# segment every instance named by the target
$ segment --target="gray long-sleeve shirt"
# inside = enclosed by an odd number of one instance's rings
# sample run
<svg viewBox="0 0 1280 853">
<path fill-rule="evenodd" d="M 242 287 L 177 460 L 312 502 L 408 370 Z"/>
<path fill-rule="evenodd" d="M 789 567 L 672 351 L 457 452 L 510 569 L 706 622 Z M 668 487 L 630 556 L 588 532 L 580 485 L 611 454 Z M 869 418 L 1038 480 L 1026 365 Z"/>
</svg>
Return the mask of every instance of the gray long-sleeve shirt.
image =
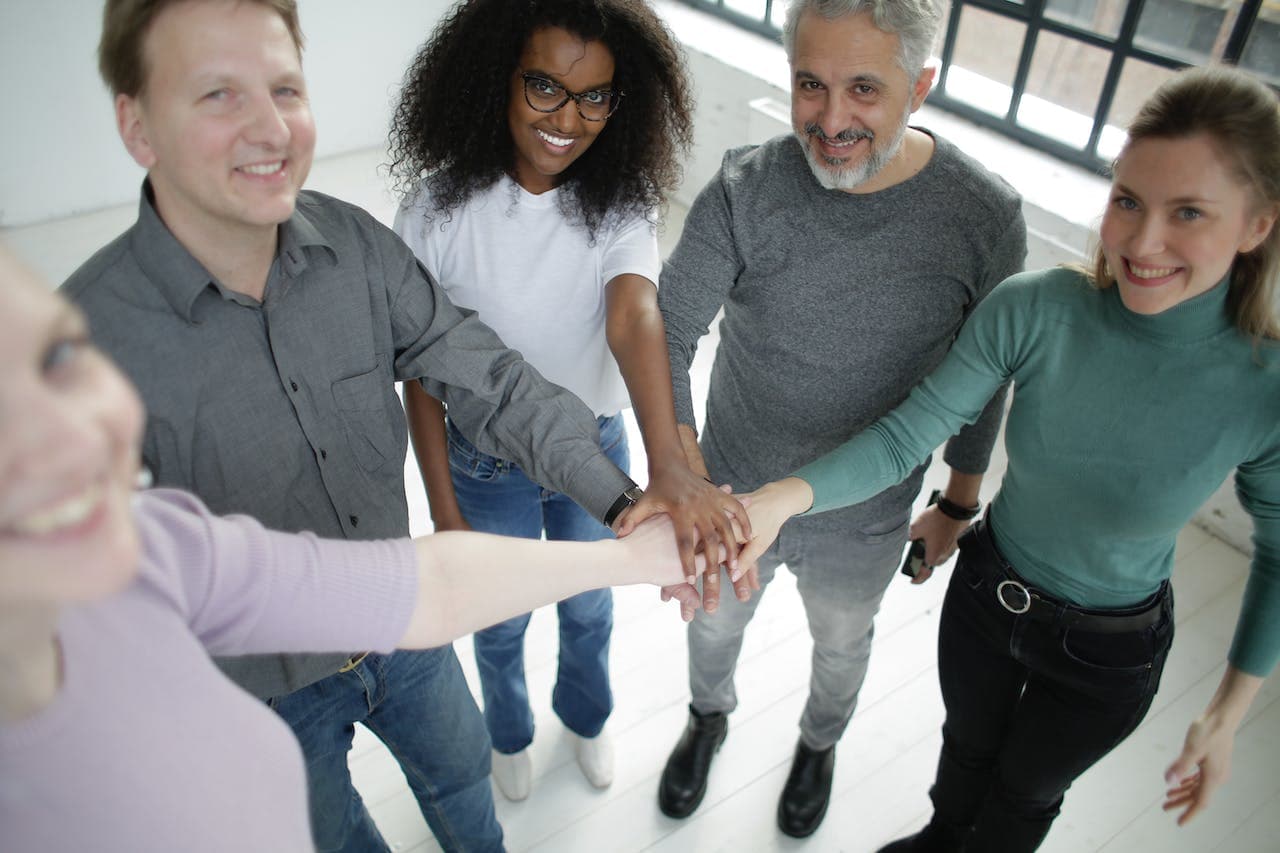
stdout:
<svg viewBox="0 0 1280 853">
<path fill-rule="evenodd" d="M 72 274 L 63 291 L 87 311 L 95 341 L 123 368 L 140 390 L 148 411 L 143 457 L 159 485 L 185 488 L 199 495 L 216 514 L 246 513 L 271 528 L 289 531 L 310 530 L 330 538 L 372 539 L 405 536 L 409 530 L 403 475 L 408 433 L 394 381 L 420 379 L 429 393 L 446 401 L 456 425 L 485 452 L 515 460 L 539 482 L 569 495 L 599 519 L 632 481 L 601 453 L 594 416 L 575 396 L 544 379 L 469 311 L 456 308 L 397 236 L 359 208 L 317 193 L 301 192 L 294 215 L 280 227 L 279 247 L 261 303 L 223 287 L 188 253 L 160 220 L 144 187 L 137 223 Z M 335 672 L 347 656 L 253 656 L 219 661 L 230 677 L 261 697 L 280 696 Z"/>
<path fill-rule="evenodd" d="M 940 137 L 928 165 L 907 181 L 872 194 L 854 194 L 823 189 L 813 177 L 797 140 L 788 133 L 762 145 L 729 150 L 720 171 L 694 201 L 678 245 L 663 270 L 659 298 L 667 330 L 678 421 L 695 425 L 688 372 L 697 344 L 722 306 L 724 311 L 700 444 L 715 478 L 747 490 L 783 476 L 844 442 L 893 408 L 942 360 L 965 318 L 997 283 L 1021 269 L 1027 245 L 1020 199 L 1013 189 Z M 919 490 L 923 467 L 902 483 L 860 504 L 805 520 L 811 524 L 860 526 L 904 513 Z M 980 420 L 953 439 L 946 449 L 947 464 L 964 473 L 984 472 L 999 425 L 1004 394 L 990 403 Z"/>
</svg>

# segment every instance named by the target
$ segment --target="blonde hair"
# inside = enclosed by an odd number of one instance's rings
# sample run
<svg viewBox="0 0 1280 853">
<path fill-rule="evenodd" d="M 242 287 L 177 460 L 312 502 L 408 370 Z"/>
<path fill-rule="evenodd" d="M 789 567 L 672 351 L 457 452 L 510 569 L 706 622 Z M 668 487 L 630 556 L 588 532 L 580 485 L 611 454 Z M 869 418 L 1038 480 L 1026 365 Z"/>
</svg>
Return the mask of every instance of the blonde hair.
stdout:
<svg viewBox="0 0 1280 853">
<path fill-rule="evenodd" d="M 1186 68 L 1165 82 L 1144 104 L 1129 128 L 1125 151 L 1136 141 L 1154 138 L 1165 139 L 1207 134 L 1241 182 L 1252 189 L 1259 209 L 1280 210 L 1280 101 L 1272 90 L 1243 72 L 1227 67 Z M 1274 226 L 1261 244 L 1249 252 L 1238 254 L 1232 268 L 1227 307 L 1240 331 L 1257 339 L 1280 339 L 1280 229 Z M 1088 274 L 1095 287 L 1106 288 L 1116 283 L 1099 244 Z"/>
</svg>

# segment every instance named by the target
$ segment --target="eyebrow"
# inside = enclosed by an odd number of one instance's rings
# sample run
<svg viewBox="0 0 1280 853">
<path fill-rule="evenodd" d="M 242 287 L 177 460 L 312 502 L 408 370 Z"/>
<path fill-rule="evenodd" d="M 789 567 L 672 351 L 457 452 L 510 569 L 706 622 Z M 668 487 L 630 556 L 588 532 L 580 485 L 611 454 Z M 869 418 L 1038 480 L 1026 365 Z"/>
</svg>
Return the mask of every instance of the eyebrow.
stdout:
<svg viewBox="0 0 1280 853">
<path fill-rule="evenodd" d="M 1169 199 L 1165 202 L 1168 205 L 1192 205 L 1219 204 L 1218 200 L 1206 197 L 1190 196 L 1180 196 L 1175 198 Z M 1114 186 L 1116 191 L 1121 193 L 1127 196 L 1131 196 L 1137 199 L 1141 199 L 1140 195 L 1129 187 L 1120 182 L 1116 182 Z"/>
<path fill-rule="evenodd" d="M 887 86 L 887 81 L 882 77 L 873 73 L 861 72 L 843 80 L 843 84 L 847 86 L 863 83 L 869 83 L 883 88 Z M 821 82 L 823 81 L 814 73 L 804 69 L 797 69 L 795 73 L 795 78 L 805 79 L 809 79 Z"/>
<path fill-rule="evenodd" d="M 533 76 L 541 77 L 562 87 L 568 89 L 564 84 L 560 76 L 544 70 L 533 68 L 523 68 L 523 73 Z M 613 86 L 613 79 L 589 86 L 580 91 L 589 92 L 609 88 Z"/>
</svg>

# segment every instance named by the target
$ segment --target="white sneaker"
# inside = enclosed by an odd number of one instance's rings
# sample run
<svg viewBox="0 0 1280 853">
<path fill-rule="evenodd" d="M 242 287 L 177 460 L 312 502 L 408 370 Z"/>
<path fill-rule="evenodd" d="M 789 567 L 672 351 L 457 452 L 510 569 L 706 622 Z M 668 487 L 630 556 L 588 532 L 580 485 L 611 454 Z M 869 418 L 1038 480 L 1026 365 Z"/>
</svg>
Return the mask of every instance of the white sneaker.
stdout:
<svg viewBox="0 0 1280 853">
<path fill-rule="evenodd" d="M 594 738 L 584 738 L 574 734 L 576 759 L 585 777 L 594 787 L 601 789 L 609 787 L 614 780 L 614 749 L 612 741 L 607 731 L 603 731 Z"/>
<path fill-rule="evenodd" d="M 532 766 L 528 748 L 512 754 L 505 754 L 494 750 L 492 756 L 492 776 L 502 794 L 510 801 L 515 802 L 525 800 L 531 792 Z"/>
</svg>

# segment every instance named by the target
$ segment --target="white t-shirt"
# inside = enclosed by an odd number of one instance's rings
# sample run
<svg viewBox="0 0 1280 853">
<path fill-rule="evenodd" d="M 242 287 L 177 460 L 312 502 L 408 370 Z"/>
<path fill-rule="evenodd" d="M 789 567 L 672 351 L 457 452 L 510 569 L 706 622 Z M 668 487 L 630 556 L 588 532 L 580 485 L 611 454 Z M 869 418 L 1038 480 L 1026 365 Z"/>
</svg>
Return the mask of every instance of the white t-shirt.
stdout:
<svg viewBox="0 0 1280 853">
<path fill-rule="evenodd" d="M 655 226 L 650 218 L 639 214 L 611 227 L 601 226 L 592 246 L 585 227 L 566 221 L 558 207 L 558 188 L 535 196 L 504 175 L 498 183 L 476 194 L 446 222 L 424 188 L 401 206 L 393 227 L 457 305 L 471 309 L 548 379 L 570 390 L 598 415 L 614 415 L 629 405 L 629 396 L 605 337 L 605 285 L 620 274 L 637 274 L 657 284 L 660 265 Z"/>
</svg>

